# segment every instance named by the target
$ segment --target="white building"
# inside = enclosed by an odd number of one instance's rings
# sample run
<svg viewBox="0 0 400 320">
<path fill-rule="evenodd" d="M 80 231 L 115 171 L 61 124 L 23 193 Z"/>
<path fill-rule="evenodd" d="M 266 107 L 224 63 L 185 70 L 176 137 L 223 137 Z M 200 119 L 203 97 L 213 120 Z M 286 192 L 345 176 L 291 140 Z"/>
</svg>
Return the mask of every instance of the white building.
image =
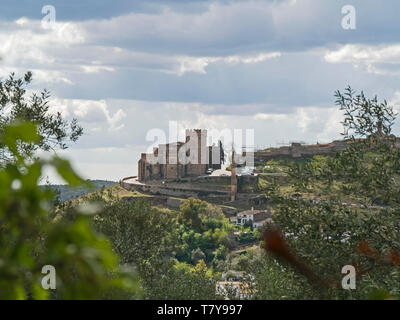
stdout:
<svg viewBox="0 0 400 320">
<path fill-rule="evenodd" d="M 231 217 L 230 220 L 233 223 L 237 225 L 242 225 L 251 224 L 253 227 L 257 228 L 262 226 L 267 222 L 272 222 L 271 216 L 271 212 L 270 211 L 260 210 L 254 210 L 254 207 L 250 210 L 245 211 L 238 213 L 235 217 Z"/>
<path fill-rule="evenodd" d="M 251 293 L 249 289 L 249 285 L 247 283 L 243 283 L 238 281 L 220 281 L 216 283 L 216 293 L 217 295 L 225 300 L 231 300 L 229 299 L 238 300 L 246 300 L 251 298 Z"/>
</svg>

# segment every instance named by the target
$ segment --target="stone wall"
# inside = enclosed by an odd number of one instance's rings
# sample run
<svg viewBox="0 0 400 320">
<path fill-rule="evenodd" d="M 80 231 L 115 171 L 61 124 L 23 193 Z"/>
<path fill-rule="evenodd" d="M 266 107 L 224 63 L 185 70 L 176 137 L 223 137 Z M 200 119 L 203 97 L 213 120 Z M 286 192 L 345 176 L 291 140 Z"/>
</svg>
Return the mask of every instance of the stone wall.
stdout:
<svg viewBox="0 0 400 320">
<path fill-rule="evenodd" d="M 205 173 L 207 169 L 207 165 L 205 164 L 192 164 L 190 163 L 186 165 L 186 176 L 199 176 L 205 174 Z"/>
<path fill-rule="evenodd" d="M 258 176 L 246 175 L 241 175 L 243 176 L 238 176 L 238 190 L 239 194 L 241 192 L 245 193 L 255 191 L 259 190 L 258 189 Z"/>
<path fill-rule="evenodd" d="M 298 143 L 294 143 L 290 146 L 286 146 L 278 148 L 272 148 L 266 151 L 256 151 L 254 154 L 254 159 L 256 163 L 273 159 L 286 158 L 298 159 L 303 158 L 309 158 L 317 155 L 328 156 L 332 156 L 339 152 L 343 151 L 347 147 L 347 142 L 339 140 L 328 144 L 302 145 Z"/>
<path fill-rule="evenodd" d="M 214 198 L 229 199 L 229 189 L 222 186 L 214 187 L 206 185 L 202 186 L 197 185 L 189 183 L 170 183 L 166 185 L 156 184 L 140 184 L 128 183 L 124 181 L 121 181 L 120 185 L 127 190 L 153 194 L 154 195 L 161 195 L 175 197 L 180 197 L 187 198 L 185 197 L 206 198 Z"/>
<path fill-rule="evenodd" d="M 193 130 L 186 130 L 186 138 L 185 142 L 176 142 L 165 144 L 161 144 L 156 148 L 150 154 L 142 153 L 141 158 L 138 163 L 138 171 L 139 181 L 144 181 L 170 179 L 175 179 L 179 178 L 200 176 L 206 173 L 208 168 L 212 168 L 217 169 L 221 168 L 221 162 L 224 158 L 222 145 L 219 141 L 219 146 L 207 146 L 207 130 L 195 129 Z M 189 158 L 181 162 L 179 160 L 179 155 L 185 155 Z"/>
</svg>

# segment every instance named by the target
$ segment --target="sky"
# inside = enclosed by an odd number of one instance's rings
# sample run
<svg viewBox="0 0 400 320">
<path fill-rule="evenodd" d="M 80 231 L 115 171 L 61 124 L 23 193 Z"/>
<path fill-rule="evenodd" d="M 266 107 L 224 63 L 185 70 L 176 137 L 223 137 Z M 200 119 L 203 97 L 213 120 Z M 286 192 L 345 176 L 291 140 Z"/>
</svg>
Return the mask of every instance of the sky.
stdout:
<svg viewBox="0 0 400 320">
<path fill-rule="evenodd" d="M 276 146 L 294 141 L 309 143 L 326 142 L 340 138 L 342 116 L 335 105 L 334 92 L 350 85 L 357 90 L 364 90 L 367 96 L 385 99 L 397 109 L 400 102 L 400 21 L 397 16 L 400 6 L 399 0 L 251 0 L 230 0 L 211 1 L 205 0 L 87 1 L 23 0 L 17 1 L 1 0 L 0 8 L 0 78 L 5 79 L 11 71 L 20 76 L 31 69 L 34 80 L 28 92 L 36 92 L 46 88 L 51 92 L 51 112 L 60 111 L 66 119 L 77 118 L 85 133 L 78 142 L 59 154 L 71 160 L 74 167 L 85 178 L 115 180 L 137 174 L 137 163 L 141 152 L 146 152 L 153 142 L 145 140 L 149 132 L 157 128 L 168 131 L 170 121 L 177 121 L 179 128 L 230 129 L 253 129 L 256 147 Z M 341 10 L 347 4 L 355 9 L 354 29 L 343 28 L 343 19 L 347 20 L 348 13 Z M 55 9 L 55 16 L 49 16 L 54 11 L 43 8 L 50 5 Z M 49 172 L 50 181 L 58 182 L 53 173 Z M 400 126 L 396 124 L 393 132 L 400 135 Z"/>
</svg>

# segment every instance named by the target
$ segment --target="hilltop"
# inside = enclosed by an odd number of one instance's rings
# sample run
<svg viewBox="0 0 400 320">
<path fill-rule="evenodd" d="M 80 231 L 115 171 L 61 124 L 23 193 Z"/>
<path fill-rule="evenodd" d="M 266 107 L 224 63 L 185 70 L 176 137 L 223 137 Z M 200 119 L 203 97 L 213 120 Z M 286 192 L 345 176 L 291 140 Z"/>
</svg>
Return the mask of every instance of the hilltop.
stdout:
<svg viewBox="0 0 400 320">
<path fill-rule="evenodd" d="M 87 180 L 92 184 L 93 188 L 91 189 L 84 186 L 76 187 L 71 187 L 67 185 L 44 185 L 40 188 L 49 188 L 54 191 L 59 193 L 58 196 L 60 201 L 63 202 L 81 197 L 85 195 L 93 192 L 99 190 L 104 187 L 105 188 L 111 187 L 117 184 L 117 182 L 104 180 Z"/>
</svg>

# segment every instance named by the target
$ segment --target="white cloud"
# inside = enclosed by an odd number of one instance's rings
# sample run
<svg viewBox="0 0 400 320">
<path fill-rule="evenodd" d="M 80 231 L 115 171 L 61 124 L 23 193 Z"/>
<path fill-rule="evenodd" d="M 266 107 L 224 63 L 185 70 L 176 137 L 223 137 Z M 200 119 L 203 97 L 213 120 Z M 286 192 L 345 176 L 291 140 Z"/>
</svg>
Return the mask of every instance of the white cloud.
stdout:
<svg viewBox="0 0 400 320">
<path fill-rule="evenodd" d="M 63 99 L 54 99 L 50 102 L 51 108 L 51 112 L 56 112 L 58 111 L 62 113 L 64 117 L 76 117 L 83 125 L 88 127 L 89 131 L 93 132 L 97 132 L 101 130 L 101 128 L 111 131 L 117 131 L 122 129 L 125 125 L 123 121 L 126 117 L 126 113 L 121 109 L 117 109 L 113 114 L 105 100 L 97 100 Z"/>
<path fill-rule="evenodd" d="M 29 23 L 29 21 L 26 17 L 22 17 L 18 19 L 14 22 L 18 25 L 21 26 L 28 24 L 26 23 Z"/>
<path fill-rule="evenodd" d="M 54 70 L 32 69 L 29 70 L 33 72 L 33 73 L 35 81 L 37 81 L 40 83 L 64 83 L 70 85 L 74 85 L 74 82 L 70 80 L 67 76 L 65 72 Z M 24 70 L 20 69 L 21 74 Z"/>
<path fill-rule="evenodd" d="M 288 118 L 288 115 L 284 114 L 263 113 L 262 113 L 257 113 L 254 117 L 255 120 L 267 120 L 282 121 Z"/>
<path fill-rule="evenodd" d="M 281 56 L 280 52 L 266 52 L 250 55 L 235 55 L 224 57 L 182 57 L 178 58 L 180 61 L 180 69 L 176 70 L 172 72 L 182 75 L 187 72 L 194 72 L 203 74 L 207 73 L 205 69 L 209 64 L 221 62 L 227 64 L 240 64 L 238 63 L 249 64 L 260 63 L 265 61 L 271 59 L 277 58 Z"/>
<path fill-rule="evenodd" d="M 337 108 L 329 108 L 307 107 L 297 107 L 294 116 L 296 119 L 297 127 L 304 133 L 308 135 L 311 134 L 313 135 L 315 139 L 322 141 L 327 142 L 333 137 L 337 136 L 342 132 L 342 128 L 341 121 L 343 117 L 343 113 Z"/>
<path fill-rule="evenodd" d="M 362 67 L 369 73 L 384 75 L 387 74 L 393 74 L 397 75 L 400 74 L 400 44 L 371 46 L 358 44 L 349 44 L 344 46 L 343 46 L 337 50 L 329 51 L 325 55 L 325 60 L 330 63 L 351 63 L 356 67 Z"/>
<path fill-rule="evenodd" d="M 239 56 L 230 56 L 226 58 L 222 58 L 224 62 L 233 63 L 240 63 L 249 64 L 263 62 L 270 59 L 277 58 L 281 56 L 281 52 L 272 52 L 268 53 L 260 53 L 255 55 Z"/>
<path fill-rule="evenodd" d="M 346 45 L 335 51 L 331 51 L 327 52 L 325 56 L 325 60 L 331 63 L 348 62 L 357 62 L 361 61 L 374 62 L 391 62 L 400 63 L 400 44 L 385 46 L 371 46 L 355 44 Z"/>
<path fill-rule="evenodd" d="M 4 25 L 0 34 L 0 38 L 2 45 L 0 49 L 0 53 L 7 62 L 14 63 L 21 60 L 28 62 L 47 63 L 56 61 L 49 53 L 55 48 L 59 47 L 66 49 L 73 45 L 81 44 L 85 42 L 85 32 L 78 24 L 70 22 L 65 22 L 61 23 L 55 22 L 51 29 L 43 29 L 39 20 L 29 20 L 25 18 L 21 18 L 15 22 L 15 28 L 11 25 Z"/>
<path fill-rule="evenodd" d="M 400 111 L 400 91 L 396 91 L 393 96 L 391 100 L 389 101 L 389 105 L 393 106 L 393 108 L 398 114 Z"/>
<path fill-rule="evenodd" d="M 84 72 L 87 73 L 98 73 L 102 71 L 107 71 L 111 72 L 115 71 L 115 68 L 106 66 L 86 65 L 82 65 L 81 67 Z"/>
<path fill-rule="evenodd" d="M 178 70 L 174 70 L 173 72 L 182 75 L 187 72 L 193 72 L 205 74 L 206 73 L 205 69 L 211 62 L 215 62 L 216 61 L 212 58 L 202 57 L 203 58 L 182 57 L 180 62 L 180 66 Z"/>
</svg>

